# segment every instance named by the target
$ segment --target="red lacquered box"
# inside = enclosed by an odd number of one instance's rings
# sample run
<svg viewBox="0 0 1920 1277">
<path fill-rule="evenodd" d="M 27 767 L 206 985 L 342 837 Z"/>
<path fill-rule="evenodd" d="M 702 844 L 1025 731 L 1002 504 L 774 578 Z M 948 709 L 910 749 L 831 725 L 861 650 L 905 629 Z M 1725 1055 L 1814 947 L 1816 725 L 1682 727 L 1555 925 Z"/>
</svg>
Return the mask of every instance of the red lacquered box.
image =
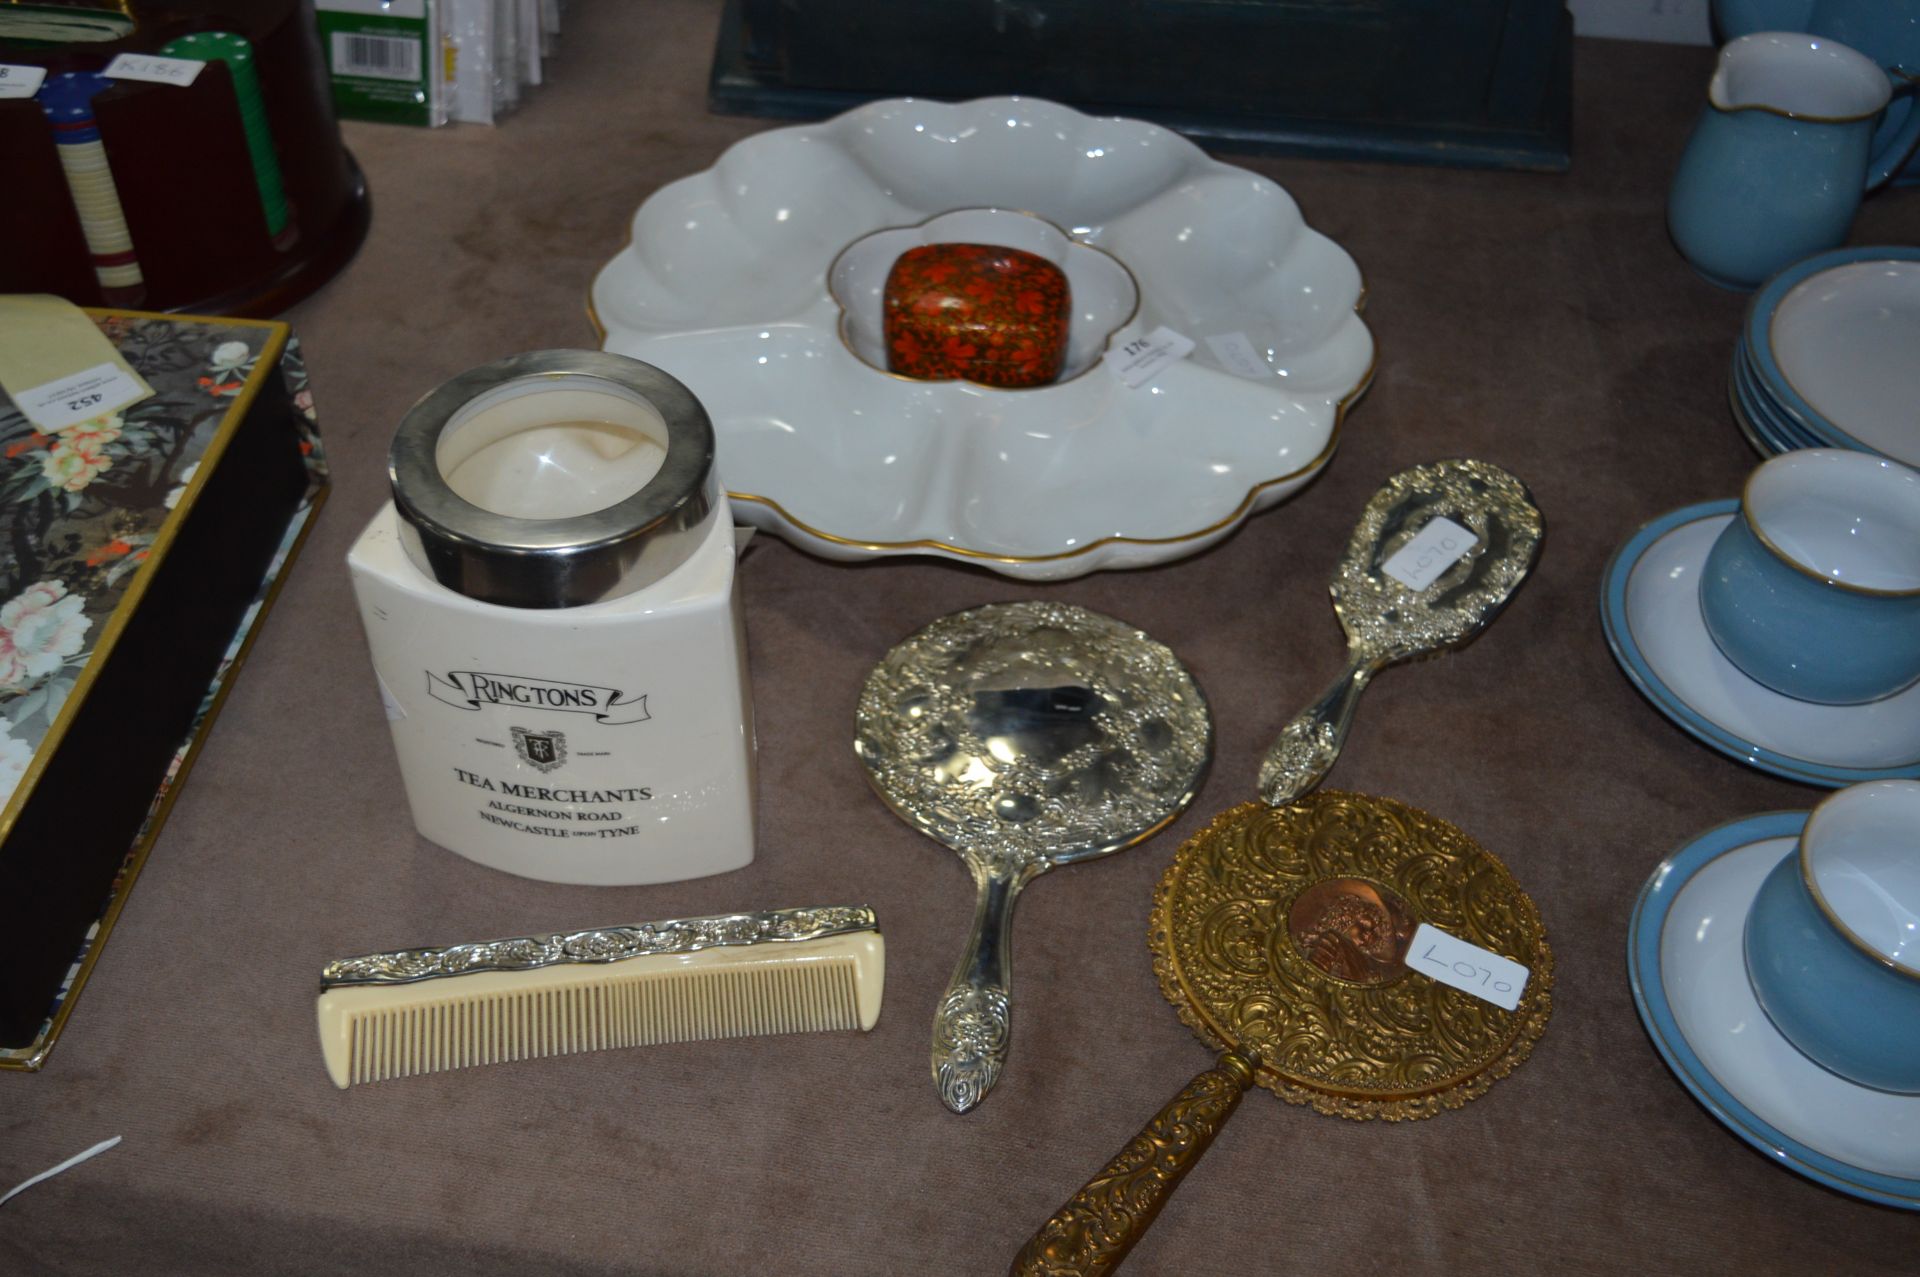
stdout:
<svg viewBox="0 0 1920 1277">
<path fill-rule="evenodd" d="M 913 247 L 895 260 L 884 286 L 884 333 L 890 372 L 925 380 L 964 380 L 1005 389 L 1047 385 L 1059 375 L 1066 351 L 1071 305 L 1069 283 L 1059 267 L 1039 255 L 1010 247 L 963 243 L 940 243 Z"/>
</svg>

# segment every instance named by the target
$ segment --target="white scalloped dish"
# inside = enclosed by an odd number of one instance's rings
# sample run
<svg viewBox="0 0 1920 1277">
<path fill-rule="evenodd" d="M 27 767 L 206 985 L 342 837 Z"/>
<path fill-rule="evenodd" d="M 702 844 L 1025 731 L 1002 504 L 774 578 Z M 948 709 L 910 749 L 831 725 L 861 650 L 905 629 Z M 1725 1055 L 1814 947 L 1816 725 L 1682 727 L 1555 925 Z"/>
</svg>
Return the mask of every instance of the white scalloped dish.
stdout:
<svg viewBox="0 0 1920 1277">
<path fill-rule="evenodd" d="M 1011 576 L 1045 580 L 1162 562 L 1201 550 L 1306 483 L 1330 459 L 1344 414 L 1373 370 L 1373 338 L 1359 318 L 1361 274 L 1343 249 L 1306 226 L 1295 203 L 1277 183 L 1211 159 L 1179 135 L 1138 121 L 1093 118 L 1046 101 L 1000 97 L 953 105 L 907 99 L 872 103 L 829 121 L 760 133 L 729 148 L 714 167 L 661 188 L 634 215 L 631 243 L 596 276 L 590 301 L 607 349 L 654 363 L 685 382 L 709 409 L 718 435 L 719 467 L 738 516 L 811 551 L 841 560 L 923 553 L 980 564 Z M 1119 259 L 1139 285 L 1139 308 L 1110 338 L 1120 345 L 1164 325 L 1197 342 L 1195 353 L 1131 389 L 1105 363 L 1049 386 L 1016 390 L 896 377 L 861 360 L 844 341 L 827 271 L 847 245 L 880 229 L 916 227 L 943 213 L 970 208 L 1024 209 Z"/>
</svg>

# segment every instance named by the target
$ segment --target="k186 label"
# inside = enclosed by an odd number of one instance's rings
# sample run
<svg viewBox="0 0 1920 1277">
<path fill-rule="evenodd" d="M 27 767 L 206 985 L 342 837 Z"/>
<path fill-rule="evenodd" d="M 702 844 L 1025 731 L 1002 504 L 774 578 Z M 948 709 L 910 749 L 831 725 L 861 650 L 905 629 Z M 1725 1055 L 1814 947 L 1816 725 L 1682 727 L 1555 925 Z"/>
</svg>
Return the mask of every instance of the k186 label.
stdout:
<svg viewBox="0 0 1920 1277">
<path fill-rule="evenodd" d="M 137 53 L 122 53 L 113 59 L 101 73 L 108 78 L 134 80 L 185 87 L 192 84 L 206 64 L 202 60 L 177 58 Z"/>
</svg>

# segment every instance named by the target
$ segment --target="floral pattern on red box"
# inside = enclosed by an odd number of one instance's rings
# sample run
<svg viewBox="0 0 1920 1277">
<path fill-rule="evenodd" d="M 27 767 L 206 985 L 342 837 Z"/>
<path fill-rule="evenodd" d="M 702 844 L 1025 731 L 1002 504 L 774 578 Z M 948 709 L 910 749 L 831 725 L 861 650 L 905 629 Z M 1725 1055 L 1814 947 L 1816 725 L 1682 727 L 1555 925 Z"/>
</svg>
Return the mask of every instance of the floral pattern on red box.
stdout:
<svg viewBox="0 0 1920 1277">
<path fill-rule="evenodd" d="M 1071 303 L 1069 282 L 1059 267 L 1045 258 L 1017 248 L 967 243 L 942 243 L 914 246 L 895 260 L 884 286 L 884 334 L 890 372 L 931 381 L 964 380 L 1005 389 L 1047 385 L 1058 377 L 1066 352 Z"/>
</svg>

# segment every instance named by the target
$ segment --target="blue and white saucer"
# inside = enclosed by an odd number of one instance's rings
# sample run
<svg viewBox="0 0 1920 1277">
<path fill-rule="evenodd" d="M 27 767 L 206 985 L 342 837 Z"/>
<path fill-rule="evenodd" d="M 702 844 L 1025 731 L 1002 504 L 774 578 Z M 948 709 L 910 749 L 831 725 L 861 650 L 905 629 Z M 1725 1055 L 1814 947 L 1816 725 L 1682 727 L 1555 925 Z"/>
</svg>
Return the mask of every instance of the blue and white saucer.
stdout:
<svg viewBox="0 0 1920 1277">
<path fill-rule="evenodd" d="M 1698 581 L 1709 548 L 1739 507 L 1732 499 L 1685 507 L 1646 524 L 1615 552 L 1603 576 L 1601 598 L 1602 626 L 1618 664 L 1654 707 L 1687 732 L 1725 754 L 1769 773 L 1810 784 L 1836 787 L 1871 780 L 1920 777 L 1920 685 L 1885 699 L 1854 706 L 1821 705 L 1784 696 L 1752 680 L 1726 659 L 1707 632 L 1698 607 Z"/>
<path fill-rule="evenodd" d="M 1755 999 L 1746 975 L 1742 944 L 1746 914 L 1765 874 L 1792 850 L 1808 816 L 1806 812 L 1774 812 L 1738 820 L 1709 831 L 1679 849 L 1657 867 L 1635 903 L 1628 934 L 1628 970 L 1637 1010 L 1656 1048 L 1683 1084 L 1727 1129 L 1786 1168 L 1851 1196 L 1920 1211 L 1920 1096 L 1897 1095 L 1859 1086 L 1811 1062 L 1778 1033 Z"/>
<path fill-rule="evenodd" d="M 1753 392 L 1748 408 L 1761 404 L 1821 446 L 1867 451 L 1920 466 L 1920 416 L 1913 407 L 1920 385 L 1920 369 L 1911 355 L 1920 329 L 1920 246 L 1860 246 L 1813 254 L 1782 269 L 1755 292 L 1743 323 L 1741 341 Z"/>
</svg>

